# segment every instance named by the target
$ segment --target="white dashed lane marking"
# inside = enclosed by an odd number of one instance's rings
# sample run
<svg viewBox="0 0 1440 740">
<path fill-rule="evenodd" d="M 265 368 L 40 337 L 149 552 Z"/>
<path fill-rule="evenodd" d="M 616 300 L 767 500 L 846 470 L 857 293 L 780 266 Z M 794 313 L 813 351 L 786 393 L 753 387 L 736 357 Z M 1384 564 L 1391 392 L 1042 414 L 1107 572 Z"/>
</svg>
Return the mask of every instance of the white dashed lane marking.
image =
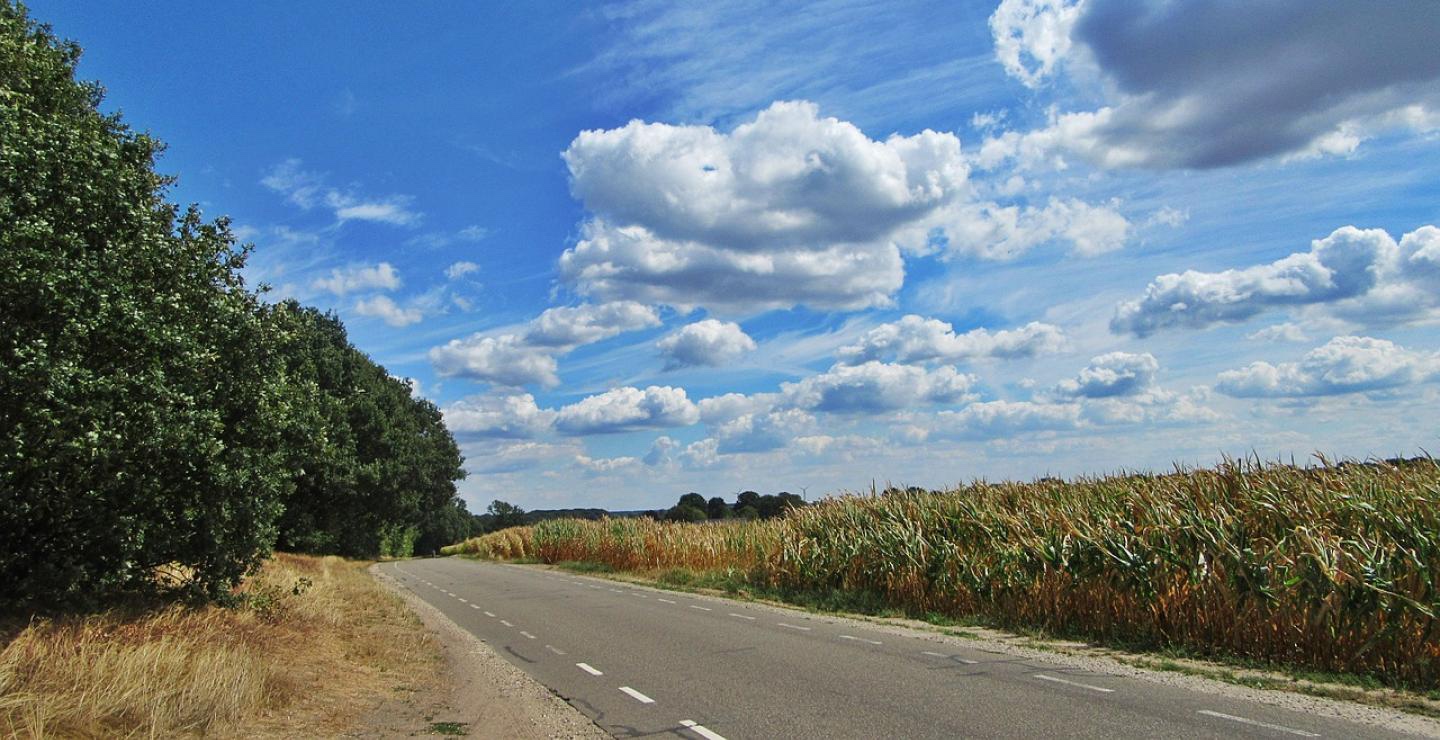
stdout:
<svg viewBox="0 0 1440 740">
<path fill-rule="evenodd" d="M 470 605 L 472 609 L 480 610 L 480 606 L 475 604 Z"/>
<path fill-rule="evenodd" d="M 693 605 L 689 605 L 689 608 L 706 611 L 712 611 L 712 609 L 708 607 L 701 606 L 692 604 Z"/>
<path fill-rule="evenodd" d="M 565 652 L 551 645 L 546 644 L 544 647 L 551 652 L 557 655 L 565 655 Z"/>
<path fill-rule="evenodd" d="M 655 700 L 634 689 L 627 686 L 618 687 L 621 692 L 625 693 L 638 701 L 645 704 L 651 704 L 655 703 Z"/>
<path fill-rule="evenodd" d="M 576 664 L 577 667 L 593 676 L 600 676 L 605 674 L 586 663 L 581 662 Z"/>
<path fill-rule="evenodd" d="M 503 619 L 499 621 L 503 625 L 507 627 L 514 627 L 514 625 L 510 622 L 506 620 Z"/>
<path fill-rule="evenodd" d="M 482 612 L 488 617 L 493 618 L 497 617 L 494 613 L 487 611 Z"/>
<path fill-rule="evenodd" d="M 873 645 L 879 645 L 883 644 L 883 642 L 854 636 L 841 634 L 839 637 L 846 640 L 864 642 Z"/>
<path fill-rule="evenodd" d="M 520 634 L 528 639 L 536 639 L 534 635 L 523 630 L 518 634 Z"/>
<path fill-rule="evenodd" d="M 691 720 L 682 720 L 679 724 L 707 740 L 726 740 L 724 737 Z"/>
<path fill-rule="evenodd" d="M 669 604 L 677 604 L 677 602 L 673 600 L 668 599 L 659 597 L 657 597 L 657 601 Z"/>
<path fill-rule="evenodd" d="M 1198 710 L 1197 713 L 1203 715 L 1269 729 L 1294 735 L 1306 737 L 1320 737 L 1319 734 L 1275 724 L 1263 722 L 1208 710 Z"/>
<path fill-rule="evenodd" d="M 802 626 L 794 625 L 786 623 L 776 623 L 782 627 L 802 631 L 811 631 L 813 628 Z"/>
<path fill-rule="evenodd" d="M 950 659 L 969 665 L 977 664 L 977 661 L 967 659 L 952 655 L 930 651 L 922 651 L 922 654 L 929 656 Z"/>
<path fill-rule="evenodd" d="M 728 615 L 733 617 L 752 621 L 756 620 L 756 617 L 735 613 L 732 612 Z"/>
<path fill-rule="evenodd" d="M 1051 676 L 1044 674 L 1035 674 L 1034 677 L 1046 681 L 1078 687 L 1104 693 L 1112 693 L 1116 690 L 1068 680 Z"/>
</svg>

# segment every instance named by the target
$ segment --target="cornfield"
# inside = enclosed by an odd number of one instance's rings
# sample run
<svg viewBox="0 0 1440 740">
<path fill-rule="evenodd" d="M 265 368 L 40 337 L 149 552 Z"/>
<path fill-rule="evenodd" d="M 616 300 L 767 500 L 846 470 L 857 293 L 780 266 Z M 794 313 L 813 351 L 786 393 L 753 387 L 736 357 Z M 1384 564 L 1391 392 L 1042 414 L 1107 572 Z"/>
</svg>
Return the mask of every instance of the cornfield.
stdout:
<svg viewBox="0 0 1440 740">
<path fill-rule="evenodd" d="M 949 492 L 896 491 L 880 496 L 842 496 L 792 511 L 780 521 L 727 524 L 678 524 L 638 520 L 554 521 L 497 533 L 450 548 L 491 557 L 515 557 L 510 541 L 522 541 L 523 555 L 547 562 L 579 560 L 640 572 L 676 567 L 739 573 L 756 587 L 815 593 L 840 591 L 877 598 L 915 614 L 937 613 L 1090 638 L 1279 662 L 1314 669 L 1372 675 L 1394 684 L 1433 688 L 1440 684 L 1440 590 L 1440 465 L 1429 459 L 1404 463 L 1326 464 L 1311 468 L 1229 461 L 1216 469 L 1016 483 L 974 483 Z"/>
</svg>

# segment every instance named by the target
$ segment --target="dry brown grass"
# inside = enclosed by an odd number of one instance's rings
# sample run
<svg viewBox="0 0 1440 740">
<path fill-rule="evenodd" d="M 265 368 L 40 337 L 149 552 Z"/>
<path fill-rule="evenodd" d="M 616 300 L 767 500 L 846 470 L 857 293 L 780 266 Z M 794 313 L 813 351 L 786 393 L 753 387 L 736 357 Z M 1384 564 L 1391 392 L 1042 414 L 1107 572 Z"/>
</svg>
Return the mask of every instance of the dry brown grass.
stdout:
<svg viewBox="0 0 1440 740">
<path fill-rule="evenodd" d="M 430 680 L 439 667 L 439 649 L 399 598 L 387 592 L 365 572 L 365 564 L 337 559 L 278 554 L 244 588 L 246 607 L 172 608 L 140 616 L 105 615 L 34 622 L 11 637 L 0 654 L 0 735 L 23 737 L 166 737 L 180 735 L 286 737 L 333 735 L 342 732 L 394 690 Z"/>
</svg>

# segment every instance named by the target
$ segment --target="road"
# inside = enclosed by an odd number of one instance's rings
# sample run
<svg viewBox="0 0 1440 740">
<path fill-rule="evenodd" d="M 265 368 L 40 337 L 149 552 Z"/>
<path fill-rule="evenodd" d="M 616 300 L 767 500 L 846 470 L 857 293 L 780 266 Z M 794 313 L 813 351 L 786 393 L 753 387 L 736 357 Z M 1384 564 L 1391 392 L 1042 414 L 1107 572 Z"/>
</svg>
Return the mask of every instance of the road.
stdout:
<svg viewBox="0 0 1440 740">
<path fill-rule="evenodd" d="M 545 569 L 450 558 L 389 563 L 383 567 L 409 589 L 481 639 L 617 737 L 664 735 L 695 738 L 832 738 L 1093 737 L 1097 738 L 1404 737 L 1375 727 L 1148 680 L 1082 671 L 1058 662 L 1029 659 L 852 621 L 817 618 L 808 613 L 703 596 L 662 591 Z"/>
</svg>

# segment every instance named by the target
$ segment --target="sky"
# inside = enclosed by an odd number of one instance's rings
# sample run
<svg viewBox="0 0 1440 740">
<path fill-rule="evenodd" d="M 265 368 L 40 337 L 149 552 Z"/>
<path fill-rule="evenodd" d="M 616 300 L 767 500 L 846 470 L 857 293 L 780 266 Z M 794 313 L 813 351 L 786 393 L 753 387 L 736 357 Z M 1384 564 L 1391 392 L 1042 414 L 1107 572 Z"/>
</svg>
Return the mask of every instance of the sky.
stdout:
<svg viewBox="0 0 1440 740">
<path fill-rule="evenodd" d="M 889 484 L 941 487 L 984 479 L 1071 476 L 1213 464 L 1227 456 L 1274 460 L 1411 455 L 1440 447 L 1440 61 L 1440 10 L 1429 0 L 1364 3 L 1070 0 L 767 3 L 514 3 L 201 4 L 32 1 L 32 14 L 86 49 L 78 72 L 106 86 L 105 108 L 169 144 L 159 169 L 178 178 L 170 196 L 231 220 L 238 237 L 254 246 L 246 279 L 341 316 L 355 345 L 441 408 L 467 459 L 460 493 L 474 512 L 497 498 L 528 508 L 660 508 L 687 491 L 730 498 L 741 489 L 819 496 Z"/>
</svg>

